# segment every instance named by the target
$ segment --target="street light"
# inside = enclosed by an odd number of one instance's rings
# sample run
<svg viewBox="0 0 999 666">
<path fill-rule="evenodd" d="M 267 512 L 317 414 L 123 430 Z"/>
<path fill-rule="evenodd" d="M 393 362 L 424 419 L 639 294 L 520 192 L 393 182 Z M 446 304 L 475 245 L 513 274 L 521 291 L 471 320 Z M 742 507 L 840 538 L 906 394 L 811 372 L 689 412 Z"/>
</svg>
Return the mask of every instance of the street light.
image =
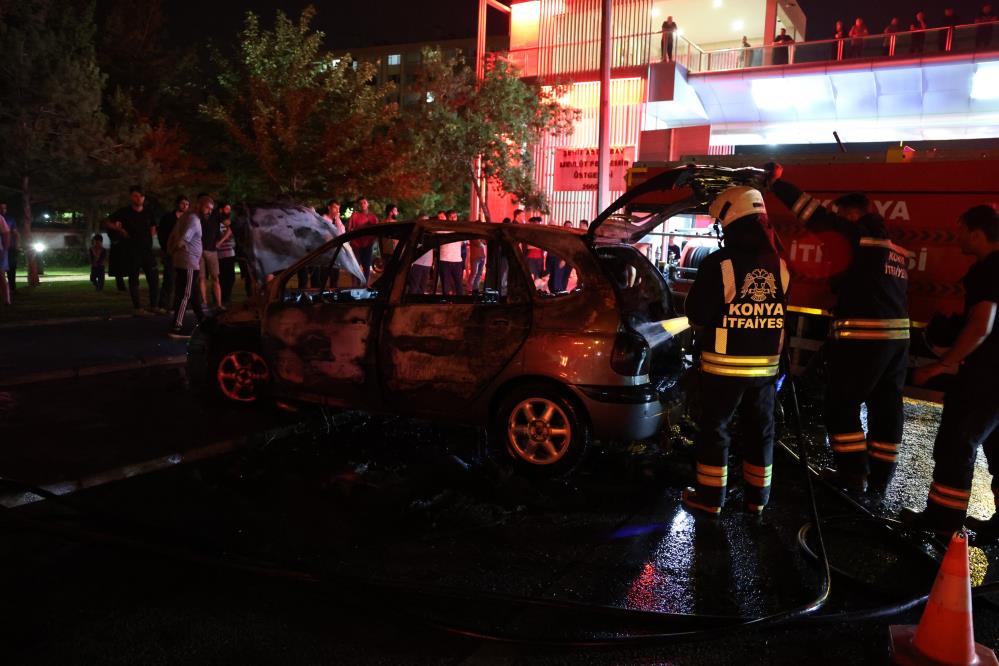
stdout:
<svg viewBox="0 0 999 666">
<path fill-rule="evenodd" d="M 44 252 L 48 247 L 42 242 L 36 242 L 31 245 L 35 253 L 40 254 Z"/>
</svg>

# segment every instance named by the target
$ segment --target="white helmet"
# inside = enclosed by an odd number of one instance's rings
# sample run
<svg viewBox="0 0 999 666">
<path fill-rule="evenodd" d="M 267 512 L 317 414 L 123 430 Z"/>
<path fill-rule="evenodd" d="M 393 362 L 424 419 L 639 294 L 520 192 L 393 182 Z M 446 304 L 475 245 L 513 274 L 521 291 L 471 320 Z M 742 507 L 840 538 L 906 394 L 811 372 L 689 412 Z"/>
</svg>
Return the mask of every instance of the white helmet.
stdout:
<svg viewBox="0 0 999 666">
<path fill-rule="evenodd" d="M 720 193 L 709 206 L 709 214 L 720 221 L 723 228 L 732 222 L 746 216 L 757 214 L 765 214 L 766 210 L 762 193 L 757 189 L 746 186 L 731 186 Z"/>
</svg>

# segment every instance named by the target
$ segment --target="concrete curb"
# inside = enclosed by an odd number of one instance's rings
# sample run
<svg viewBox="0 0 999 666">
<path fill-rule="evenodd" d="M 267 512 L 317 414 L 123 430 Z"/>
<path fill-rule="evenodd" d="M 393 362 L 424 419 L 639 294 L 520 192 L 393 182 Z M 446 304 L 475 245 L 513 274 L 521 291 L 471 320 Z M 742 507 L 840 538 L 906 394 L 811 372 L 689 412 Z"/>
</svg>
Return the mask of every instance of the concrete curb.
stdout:
<svg viewBox="0 0 999 666">
<path fill-rule="evenodd" d="M 45 372 L 0 378 L 0 387 L 4 388 L 49 381 L 78 378 L 138 369 L 185 364 L 187 359 L 186 355 L 174 355 L 172 356 L 147 359 L 139 358 L 129 361 L 54 370 Z"/>
<path fill-rule="evenodd" d="M 131 314 L 123 314 L 119 315 L 100 315 L 37 320 L 30 320 L 19 322 L 0 323 L 0 330 L 16 329 L 21 328 L 31 328 L 49 326 L 56 326 L 69 324 L 82 323 L 97 321 L 106 321 L 136 318 Z"/>
<path fill-rule="evenodd" d="M 125 466 L 91 475 L 77 480 L 51 483 L 39 488 L 58 496 L 65 496 L 83 490 L 161 470 L 178 465 L 214 457 L 235 451 L 246 442 L 247 438 L 236 440 L 225 440 L 182 453 L 174 453 L 146 461 Z M 10 509 L 41 501 L 47 499 L 30 491 L 24 491 L 0 495 L 0 505 Z"/>
</svg>

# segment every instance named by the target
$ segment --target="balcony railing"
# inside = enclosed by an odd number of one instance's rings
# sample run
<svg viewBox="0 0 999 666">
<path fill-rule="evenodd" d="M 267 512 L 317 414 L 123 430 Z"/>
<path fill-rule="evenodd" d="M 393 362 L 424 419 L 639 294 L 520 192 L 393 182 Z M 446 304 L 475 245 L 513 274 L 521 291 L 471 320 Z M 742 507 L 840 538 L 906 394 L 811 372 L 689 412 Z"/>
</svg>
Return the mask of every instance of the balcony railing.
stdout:
<svg viewBox="0 0 999 666">
<path fill-rule="evenodd" d="M 999 23 L 985 23 L 888 34 L 880 34 L 859 38 L 849 38 L 796 43 L 785 46 L 776 45 L 705 52 L 700 61 L 687 67 L 690 72 L 720 71 L 777 65 L 826 62 L 865 58 L 908 58 L 941 55 L 952 53 L 970 53 L 999 48 Z"/>
<path fill-rule="evenodd" d="M 709 51 L 705 51 L 682 36 L 674 36 L 672 53 L 674 61 L 693 73 L 721 71 L 780 65 L 843 61 L 862 58 L 907 58 L 982 51 L 999 49 L 999 23 L 984 23 L 889 34 L 880 34 L 859 38 L 849 38 Z M 539 76 L 544 77 L 598 70 L 600 65 L 600 40 L 587 40 L 538 48 L 510 51 L 509 57 L 521 70 L 524 76 Z M 613 68 L 644 66 L 665 59 L 661 32 L 657 31 L 613 37 L 611 53 Z"/>
</svg>

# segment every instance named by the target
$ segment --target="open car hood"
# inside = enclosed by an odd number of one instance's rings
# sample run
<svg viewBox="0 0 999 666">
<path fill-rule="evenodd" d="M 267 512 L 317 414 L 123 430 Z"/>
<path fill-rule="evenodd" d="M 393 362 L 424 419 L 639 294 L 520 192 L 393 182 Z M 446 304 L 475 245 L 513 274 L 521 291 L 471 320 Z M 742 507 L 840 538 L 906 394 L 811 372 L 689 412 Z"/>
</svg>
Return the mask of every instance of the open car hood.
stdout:
<svg viewBox="0 0 999 666">
<path fill-rule="evenodd" d="M 592 242 L 601 243 L 618 242 L 635 243 L 672 216 L 684 213 L 697 213 L 706 214 L 711 201 L 723 190 L 734 185 L 746 185 L 762 188 L 766 175 L 762 169 L 747 167 L 738 169 L 692 164 L 669 170 L 635 186 L 616 200 L 590 224 L 587 236 Z"/>
<path fill-rule="evenodd" d="M 289 204 L 246 204 L 233 208 L 233 228 L 240 248 L 247 261 L 248 269 L 258 285 L 266 284 L 268 275 L 282 272 L 311 252 L 323 246 L 338 235 L 330 223 L 317 214 L 312 208 Z M 363 272 L 352 251 L 339 253 L 336 265 L 363 281 Z"/>
</svg>

